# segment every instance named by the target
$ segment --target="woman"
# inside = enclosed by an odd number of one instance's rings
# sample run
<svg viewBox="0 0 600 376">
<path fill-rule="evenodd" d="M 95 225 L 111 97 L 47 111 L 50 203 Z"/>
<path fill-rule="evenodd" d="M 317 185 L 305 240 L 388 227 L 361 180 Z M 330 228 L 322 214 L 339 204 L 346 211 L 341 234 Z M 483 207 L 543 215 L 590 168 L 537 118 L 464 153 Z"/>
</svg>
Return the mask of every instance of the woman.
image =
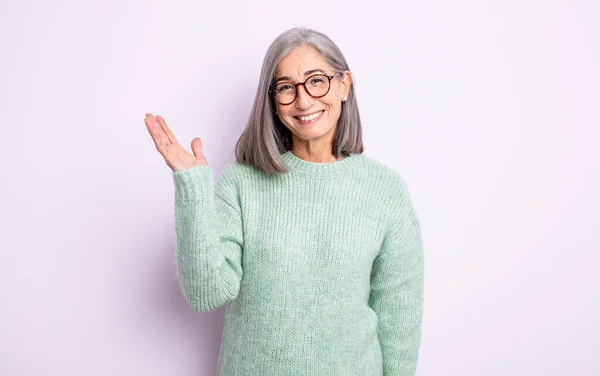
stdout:
<svg viewBox="0 0 600 376">
<path fill-rule="evenodd" d="M 217 373 L 224 376 L 316 375 L 405 376 L 415 374 L 421 333 L 423 290 L 423 256 L 419 222 L 403 179 L 393 170 L 363 154 L 360 118 L 348 65 L 338 47 L 324 34 L 309 29 L 295 28 L 281 34 L 269 47 L 263 64 L 257 93 L 247 126 L 237 143 L 236 160 L 227 165 L 213 186 L 211 169 L 203 153 L 201 140 L 197 137 L 192 142 L 193 155 L 186 152 L 160 116 L 146 115 L 145 123 L 159 151 L 174 174 L 178 278 L 187 302 L 198 312 L 211 311 L 226 303 L 225 323 Z"/>
</svg>

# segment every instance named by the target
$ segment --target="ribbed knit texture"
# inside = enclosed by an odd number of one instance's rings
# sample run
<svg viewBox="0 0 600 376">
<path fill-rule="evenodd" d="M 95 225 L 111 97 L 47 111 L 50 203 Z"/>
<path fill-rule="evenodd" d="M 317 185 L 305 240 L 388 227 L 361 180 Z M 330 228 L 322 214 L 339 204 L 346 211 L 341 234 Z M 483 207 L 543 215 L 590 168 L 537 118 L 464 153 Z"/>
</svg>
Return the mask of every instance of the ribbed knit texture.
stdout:
<svg viewBox="0 0 600 376">
<path fill-rule="evenodd" d="M 196 312 L 211 311 L 226 303 L 225 323 L 218 364 L 218 376 L 415 376 L 421 333 L 424 264 L 420 226 L 405 183 L 398 173 L 364 154 L 353 154 L 336 162 L 318 163 L 304 161 L 288 151 L 281 156 L 292 171 L 279 176 L 271 176 L 257 169 L 234 162 L 228 164 L 214 185 L 210 165 L 174 172 L 178 278 L 186 300 Z"/>
</svg>

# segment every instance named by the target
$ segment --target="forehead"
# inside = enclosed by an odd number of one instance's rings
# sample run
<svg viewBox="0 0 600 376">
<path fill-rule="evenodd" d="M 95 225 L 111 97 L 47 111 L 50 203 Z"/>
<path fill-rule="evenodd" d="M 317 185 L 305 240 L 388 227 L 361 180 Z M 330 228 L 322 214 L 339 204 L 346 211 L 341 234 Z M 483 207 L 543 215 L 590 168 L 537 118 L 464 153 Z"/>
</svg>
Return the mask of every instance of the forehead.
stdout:
<svg viewBox="0 0 600 376">
<path fill-rule="evenodd" d="M 312 69 L 321 69 L 325 71 L 329 71 L 333 69 L 325 62 L 320 53 L 313 48 L 305 45 L 301 45 L 296 48 L 279 63 L 276 70 L 276 76 L 286 76 L 298 79 L 302 78 L 305 72 Z"/>
</svg>

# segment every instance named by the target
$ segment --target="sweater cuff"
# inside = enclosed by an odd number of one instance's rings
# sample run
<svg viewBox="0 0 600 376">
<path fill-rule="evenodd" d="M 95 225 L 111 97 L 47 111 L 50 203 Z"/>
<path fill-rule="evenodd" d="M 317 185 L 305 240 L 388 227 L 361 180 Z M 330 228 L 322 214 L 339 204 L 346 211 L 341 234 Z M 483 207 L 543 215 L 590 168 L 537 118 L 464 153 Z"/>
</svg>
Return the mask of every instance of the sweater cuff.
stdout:
<svg viewBox="0 0 600 376">
<path fill-rule="evenodd" d="M 212 171 L 209 165 L 204 166 L 196 166 L 192 168 L 183 170 L 175 171 L 172 173 L 175 186 L 175 197 L 176 201 L 194 201 L 206 197 L 208 188 L 212 187 Z"/>
</svg>

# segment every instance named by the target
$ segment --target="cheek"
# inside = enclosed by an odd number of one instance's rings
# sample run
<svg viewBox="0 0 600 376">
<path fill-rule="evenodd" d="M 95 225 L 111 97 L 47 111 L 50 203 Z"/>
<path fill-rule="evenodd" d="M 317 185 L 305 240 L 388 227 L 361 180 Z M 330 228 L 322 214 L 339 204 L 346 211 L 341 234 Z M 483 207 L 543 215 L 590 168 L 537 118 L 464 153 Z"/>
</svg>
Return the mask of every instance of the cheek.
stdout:
<svg viewBox="0 0 600 376">
<path fill-rule="evenodd" d="M 287 126 L 291 126 L 294 122 L 294 118 L 284 109 L 280 110 L 278 110 L 278 115 L 277 115 L 279 119 L 283 124 Z"/>
<path fill-rule="evenodd" d="M 289 112 L 287 109 L 280 106 L 276 106 L 275 110 L 277 111 L 277 117 L 282 121 L 286 119 L 286 118 L 290 118 Z"/>
<path fill-rule="evenodd" d="M 341 100 L 337 93 L 333 91 L 331 91 L 327 97 L 327 101 L 326 99 L 327 104 L 331 109 L 331 110 L 338 113 L 341 107 Z"/>
<path fill-rule="evenodd" d="M 341 106 L 334 97 L 333 99 L 327 103 L 329 109 L 330 115 L 331 116 L 339 116 L 341 110 Z"/>
</svg>

